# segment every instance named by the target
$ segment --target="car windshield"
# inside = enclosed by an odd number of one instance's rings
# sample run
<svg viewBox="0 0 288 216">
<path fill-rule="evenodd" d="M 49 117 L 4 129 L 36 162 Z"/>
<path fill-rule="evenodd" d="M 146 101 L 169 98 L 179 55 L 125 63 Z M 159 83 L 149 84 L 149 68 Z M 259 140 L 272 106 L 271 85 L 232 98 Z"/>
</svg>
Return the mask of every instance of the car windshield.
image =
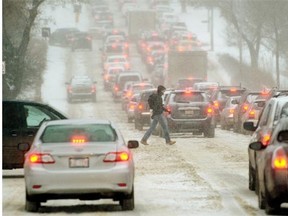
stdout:
<svg viewBox="0 0 288 216">
<path fill-rule="evenodd" d="M 41 137 L 41 141 L 44 143 L 60 143 L 73 142 L 77 142 L 76 140 L 78 139 L 78 142 L 113 142 L 117 139 L 117 136 L 115 130 L 108 124 L 87 124 L 83 125 L 52 125 L 47 127 L 44 131 Z"/>
</svg>

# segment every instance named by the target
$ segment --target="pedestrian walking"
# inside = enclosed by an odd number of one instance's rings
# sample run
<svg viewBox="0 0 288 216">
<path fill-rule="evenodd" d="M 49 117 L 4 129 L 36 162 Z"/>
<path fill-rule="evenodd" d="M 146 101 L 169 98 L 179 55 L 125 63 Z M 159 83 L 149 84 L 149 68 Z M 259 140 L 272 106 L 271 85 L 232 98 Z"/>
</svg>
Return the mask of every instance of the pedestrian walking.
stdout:
<svg viewBox="0 0 288 216">
<path fill-rule="evenodd" d="M 168 128 L 167 123 L 163 115 L 163 111 L 169 112 L 170 114 L 170 111 L 166 109 L 163 105 L 162 95 L 163 95 L 166 89 L 163 85 L 159 85 L 157 89 L 157 92 L 150 95 L 148 101 L 150 109 L 152 109 L 152 114 L 151 118 L 153 119 L 151 124 L 149 128 L 144 135 L 140 142 L 145 145 L 148 145 L 147 141 L 150 136 L 155 129 L 158 123 L 160 124 L 164 132 L 164 137 L 166 141 L 166 144 L 171 145 L 175 144 L 177 142 L 171 140 L 170 137 Z"/>
</svg>

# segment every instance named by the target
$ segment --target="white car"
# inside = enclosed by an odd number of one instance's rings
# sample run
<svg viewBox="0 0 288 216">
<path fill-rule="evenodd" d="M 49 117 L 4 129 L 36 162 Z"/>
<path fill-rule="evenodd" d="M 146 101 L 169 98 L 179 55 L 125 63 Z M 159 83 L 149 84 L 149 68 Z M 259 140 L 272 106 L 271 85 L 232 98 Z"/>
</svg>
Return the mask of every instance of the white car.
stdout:
<svg viewBox="0 0 288 216">
<path fill-rule="evenodd" d="M 127 56 L 121 55 L 110 55 L 112 56 L 107 56 L 107 57 L 104 63 L 103 68 L 105 72 L 108 69 L 109 65 L 114 65 L 114 66 L 118 65 L 118 66 L 122 65 L 125 69 L 125 70 L 129 70 L 131 69 L 130 67 L 130 63 L 126 57 Z"/>
<path fill-rule="evenodd" d="M 134 210 L 134 165 L 133 156 L 130 148 L 137 148 L 139 145 L 138 141 L 129 140 L 126 144 L 120 131 L 116 128 L 114 124 L 107 120 L 85 119 L 69 119 L 44 122 L 37 132 L 33 143 L 29 151 L 25 154 L 24 171 L 26 198 L 25 209 L 30 212 L 37 212 L 42 202 L 55 199 L 77 199 L 84 200 L 113 199 L 113 201 L 119 201 L 123 210 Z"/>
</svg>

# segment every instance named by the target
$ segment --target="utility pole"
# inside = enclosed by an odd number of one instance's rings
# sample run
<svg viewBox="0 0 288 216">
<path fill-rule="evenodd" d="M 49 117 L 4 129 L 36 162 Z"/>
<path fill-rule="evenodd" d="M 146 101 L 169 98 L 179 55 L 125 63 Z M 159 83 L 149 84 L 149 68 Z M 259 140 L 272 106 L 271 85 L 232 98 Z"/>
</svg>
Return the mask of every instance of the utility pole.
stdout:
<svg viewBox="0 0 288 216">
<path fill-rule="evenodd" d="M 210 11 L 209 24 L 210 22 L 210 37 L 211 51 L 214 51 L 214 13 L 213 6 L 211 6 Z"/>
</svg>

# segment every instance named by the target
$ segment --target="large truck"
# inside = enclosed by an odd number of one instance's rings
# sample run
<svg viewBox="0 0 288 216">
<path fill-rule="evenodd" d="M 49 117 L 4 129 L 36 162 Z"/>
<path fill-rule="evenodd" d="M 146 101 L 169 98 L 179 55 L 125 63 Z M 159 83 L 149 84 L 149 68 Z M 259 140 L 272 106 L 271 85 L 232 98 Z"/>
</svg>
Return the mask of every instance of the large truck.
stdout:
<svg viewBox="0 0 288 216">
<path fill-rule="evenodd" d="M 202 79 L 204 81 L 208 79 L 207 74 L 207 68 L 208 62 L 207 55 L 207 51 L 190 51 L 180 52 L 173 50 L 168 51 L 168 56 L 167 60 L 168 66 L 167 71 L 165 75 L 165 85 L 169 87 L 175 87 L 179 84 L 179 80 L 188 78 L 191 79 L 201 80 Z"/>
<path fill-rule="evenodd" d="M 128 34 L 130 39 L 133 40 L 137 40 L 139 35 L 140 31 L 151 30 L 155 30 L 156 28 L 156 15 L 155 11 L 149 10 L 134 10 L 128 12 Z"/>
</svg>

